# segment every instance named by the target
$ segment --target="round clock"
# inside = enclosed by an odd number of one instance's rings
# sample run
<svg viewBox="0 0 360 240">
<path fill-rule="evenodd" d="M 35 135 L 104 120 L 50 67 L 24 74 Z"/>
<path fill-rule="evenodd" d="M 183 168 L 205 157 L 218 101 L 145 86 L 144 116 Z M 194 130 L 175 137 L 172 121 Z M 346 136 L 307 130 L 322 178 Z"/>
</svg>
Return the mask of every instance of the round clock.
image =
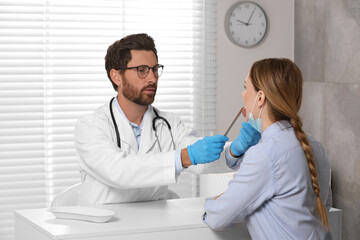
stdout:
<svg viewBox="0 0 360 240">
<path fill-rule="evenodd" d="M 230 40 L 235 44 L 242 47 L 248 48 L 253 47 L 259 44 L 264 38 L 267 32 L 269 23 L 266 15 L 264 10 L 257 4 L 253 2 L 247 1 L 243 1 L 235 4 L 230 8 L 227 14 L 225 22 L 225 26 L 226 32 Z"/>
</svg>

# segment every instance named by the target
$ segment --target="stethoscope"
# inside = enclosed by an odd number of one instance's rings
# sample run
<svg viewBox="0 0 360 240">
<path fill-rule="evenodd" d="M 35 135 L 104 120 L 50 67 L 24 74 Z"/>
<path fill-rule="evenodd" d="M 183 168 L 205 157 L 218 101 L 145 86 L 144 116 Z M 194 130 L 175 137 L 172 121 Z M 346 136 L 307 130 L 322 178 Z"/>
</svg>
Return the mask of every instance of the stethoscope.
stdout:
<svg viewBox="0 0 360 240">
<path fill-rule="evenodd" d="M 152 127 L 155 134 L 160 151 L 162 152 L 162 151 L 157 133 L 156 128 L 156 122 L 157 120 L 161 120 L 166 123 L 167 127 L 168 127 L 169 131 L 172 141 L 173 148 L 175 151 L 175 144 L 171 130 L 171 126 L 167 120 L 163 117 L 159 116 L 159 115 L 155 108 L 153 108 L 153 110 L 156 116 L 152 121 Z M 110 108 L 111 117 L 114 125 L 117 141 L 117 145 L 120 149 L 121 147 L 121 145 L 120 136 L 115 118 L 113 113 L 112 106 L 113 101 L 115 98 L 114 96 L 110 101 L 109 110 Z"/>
</svg>

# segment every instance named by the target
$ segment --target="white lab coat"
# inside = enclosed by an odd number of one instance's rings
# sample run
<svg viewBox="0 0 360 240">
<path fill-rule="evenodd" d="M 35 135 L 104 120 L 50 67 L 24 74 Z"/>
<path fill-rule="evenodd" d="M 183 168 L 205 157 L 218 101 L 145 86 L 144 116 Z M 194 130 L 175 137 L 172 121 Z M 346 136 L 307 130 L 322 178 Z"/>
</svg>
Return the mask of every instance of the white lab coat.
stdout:
<svg viewBox="0 0 360 240">
<path fill-rule="evenodd" d="M 143 127 L 139 149 L 133 130 L 125 116 L 118 111 L 113 103 L 113 111 L 120 135 L 121 143 L 121 150 L 117 145 L 116 135 L 109 109 L 109 104 L 104 105 L 91 114 L 83 117 L 77 122 L 75 130 L 75 145 L 81 172 L 82 188 L 80 192 L 79 205 L 93 205 L 139 201 L 158 200 L 168 198 L 168 192 L 167 185 L 177 182 L 177 177 L 175 173 L 175 155 L 168 127 L 163 121 L 156 121 L 157 139 L 152 128 L 152 121 L 155 117 L 153 106 L 149 106 L 143 120 Z M 170 124 L 175 143 L 177 149 L 185 148 L 199 139 L 191 128 L 183 124 L 178 116 L 172 113 L 167 113 L 157 110 L 160 116 L 165 117 Z M 195 172 L 228 172 L 224 158 L 213 163 L 204 165 L 191 166 Z M 162 149 L 161 153 L 158 145 L 158 139 Z"/>
</svg>

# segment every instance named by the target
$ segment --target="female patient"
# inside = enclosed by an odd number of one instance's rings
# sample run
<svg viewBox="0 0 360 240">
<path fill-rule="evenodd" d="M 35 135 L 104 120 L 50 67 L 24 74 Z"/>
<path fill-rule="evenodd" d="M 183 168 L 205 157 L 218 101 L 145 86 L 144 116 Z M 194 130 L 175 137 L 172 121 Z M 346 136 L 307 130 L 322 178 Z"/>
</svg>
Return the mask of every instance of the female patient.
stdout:
<svg viewBox="0 0 360 240">
<path fill-rule="evenodd" d="M 219 230 L 230 227 L 235 223 L 245 222 L 252 239 L 333 239 L 330 233 L 326 209 L 323 204 L 331 194 L 329 190 L 329 165 L 324 150 L 320 143 L 304 133 L 301 120 L 298 115 L 302 99 L 302 78 L 300 70 L 293 62 L 287 59 L 264 59 L 254 63 L 245 82 L 245 88 L 242 95 L 247 111 L 248 122 L 243 124 L 239 137 L 227 149 L 227 165 L 237 171 L 226 192 L 214 199 L 208 199 L 205 204 L 205 211 L 204 220 L 212 229 Z M 261 134 L 261 139 L 258 143 Z"/>
</svg>

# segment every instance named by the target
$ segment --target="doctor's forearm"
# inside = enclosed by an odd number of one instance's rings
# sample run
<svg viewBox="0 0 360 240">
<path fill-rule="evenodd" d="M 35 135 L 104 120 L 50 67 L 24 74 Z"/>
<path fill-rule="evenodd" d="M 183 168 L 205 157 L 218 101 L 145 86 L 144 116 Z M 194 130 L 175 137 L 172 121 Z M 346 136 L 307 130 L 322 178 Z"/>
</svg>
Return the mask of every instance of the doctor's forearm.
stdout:
<svg viewBox="0 0 360 240">
<path fill-rule="evenodd" d="M 182 165 L 185 169 L 186 168 L 192 165 L 192 163 L 189 156 L 187 149 L 188 148 L 185 148 L 181 150 L 181 159 Z"/>
</svg>

